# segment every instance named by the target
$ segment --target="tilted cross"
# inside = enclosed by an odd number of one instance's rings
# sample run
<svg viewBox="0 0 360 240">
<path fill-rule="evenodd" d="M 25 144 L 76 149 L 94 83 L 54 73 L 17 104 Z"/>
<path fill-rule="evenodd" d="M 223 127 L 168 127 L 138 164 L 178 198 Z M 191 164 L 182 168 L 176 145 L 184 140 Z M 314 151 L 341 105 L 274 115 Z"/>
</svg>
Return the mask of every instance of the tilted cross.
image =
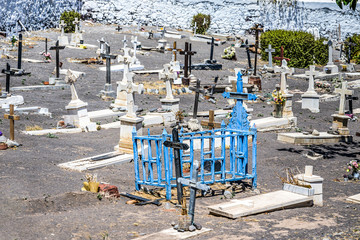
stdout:
<svg viewBox="0 0 360 240">
<path fill-rule="evenodd" d="M 347 46 L 348 44 L 348 54 L 347 63 L 350 64 L 351 58 L 351 52 L 353 47 L 357 45 L 356 44 L 352 42 L 352 41 L 351 37 L 350 37 L 348 42 L 344 42 Z"/>
<path fill-rule="evenodd" d="M 239 71 L 237 75 L 237 92 L 225 92 L 222 94 L 224 98 L 234 99 L 236 100 L 236 104 L 231 115 L 232 116 L 227 127 L 229 129 L 245 130 L 249 130 L 250 124 L 250 123 L 247 118 L 248 116 L 246 110 L 243 105 L 243 101 L 246 100 L 256 100 L 257 96 L 254 94 L 243 93 L 243 84 L 241 71 Z"/>
<path fill-rule="evenodd" d="M 61 36 L 65 35 L 64 34 L 64 28 L 68 25 L 63 21 L 65 20 L 61 20 L 60 24 L 59 25 L 60 29 L 61 27 Z"/>
<path fill-rule="evenodd" d="M 74 18 L 76 19 L 71 23 L 75 24 L 75 33 L 78 33 L 79 31 L 79 26 L 80 20 L 79 22 L 78 18 Z"/>
<path fill-rule="evenodd" d="M 169 48 L 166 50 L 174 52 L 173 53 L 173 61 L 177 61 L 177 52 L 180 52 L 184 50 L 180 49 L 177 49 L 176 42 L 177 41 L 174 41 L 173 46 L 173 48 Z"/>
<path fill-rule="evenodd" d="M 59 78 L 60 76 L 60 62 L 59 51 L 65 48 L 65 46 L 59 46 L 59 39 L 56 43 L 56 45 L 49 48 L 51 49 L 48 50 L 56 50 L 56 78 Z"/>
<path fill-rule="evenodd" d="M 12 104 L 10 104 L 10 114 L 4 114 L 4 118 L 10 120 L 10 140 L 14 141 L 15 137 L 14 139 L 14 126 L 15 120 L 20 120 L 20 116 L 14 114 L 14 105 Z"/>
<path fill-rule="evenodd" d="M 21 33 L 19 34 L 18 47 L 18 67 L 16 68 L 21 69 L 22 55 L 22 41 L 23 37 Z"/>
<path fill-rule="evenodd" d="M 252 65 L 251 60 L 249 47 L 248 43 L 248 39 L 246 39 L 245 42 L 245 44 L 240 47 L 244 47 L 246 48 L 248 63 L 248 68 L 251 69 L 252 67 Z"/>
<path fill-rule="evenodd" d="M 189 57 L 196 54 L 196 52 L 194 51 L 189 50 L 189 43 L 187 42 L 185 42 L 185 49 L 182 51 L 180 51 L 180 55 L 184 55 L 184 81 L 187 82 L 188 82 L 189 78 L 188 72 L 189 62 Z"/>
<path fill-rule="evenodd" d="M 262 25 L 258 24 L 254 24 L 256 25 L 250 29 L 253 30 L 255 30 L 255 35 L 256 33 L 255 40 L 255 52 L 254 69 L 254 75 L 256 75 L 257 69 L 257 58 L 259 43 L 259 32 L 262 32 L 263 30 L 263 28 L 259 27 Z"/>
<path fill-rule="evenodd" d="M 172 93 L 172 81 L 177 78 L 177 73 L 175 72 L 170 71 L 171 67 L 170 64 L 165 64 L 164 67 L 163 71 L 159 74 L 159 79 L 165 81 L 166 87 L 166 98 L 164 99 L 174 99 L 174 97 Z"/>
<path fill-rule="evenodd" d="M 15 72 L 11 70 L 10 64 L 8 62 L 6 65 L 6 69 L 4 69 L 3 68 L 2 73 L 6 74 L 6 86 L 5 90 L 7 94 L 10 94 L 10 76 L 16 75 L 15 74 Z"/>
<path fill-rule="evenodd" d="M 339 113 L 339 115 L 344 115 L 345 113 L 345 105 L 346 95 L 353 95 L 353 90 L 348 90 L 347 87 L 347 81 L 343 81 L 342 84 L 342 88 L 337 88 L 335 89 L 335 93 L 339 93 L 340 95 Z"/>
<path fill-rule="evenodd" d="M 309 71 L 307 71 L 306 70 L 305 75 L 309 77 L 309 84 L 307 92 L 310 92 L 315 93 L 314 84 L 314 77 L 318 76 L 319 75 L 319 71 L 315 71 L 315 65 L 310 65 L 309 67 Z"/>
<path fill-rule="evenodd" d="M 196 87 L 189 87 L 190 90 L 195 91 L 195 99 L 193 113 L 193 119 L 196 119 L 197 117 L 198 105 L 199 99 L 199 95 L 200 93 L 205 94 L 205 92 L 200 86 L 200 80 L 198 79 L 197 78 Z"/>
<path fill-rule="evenodd" d="M 137 93 L 142 94 L 144 90 L 143 84 L 141 84 L 137 85 L 133 83 L 133 79 L 134 73 L 130 72 L 128 73 L 127 74 L 127 81 L 126 83 L 122 82 L 119 83 L 119 90 L 121 91 L 125 91 L 127 95 L 127 111 L 126 116 L 127 116 L 131 118 L 136 118 L 135 106 L 134 99 L 134 92 L 139 92 Z"/>
<path fill-rule="evenodd" d="M 267 49 L 265 49 L 265 52 L 268 52 L 268 56 L 269 66 L 270 68 L 274 67 L 272 65 L 272 53 L 275 52 L 275 51 L 276 50 L 271 48 L 271 44 L 269 44 Z"/>
<path fill-rule="evenodd" d="M 103 52 L 100 56 L 103 58 L 106 58 L 106 82 L 107 84 L 111 84 L 111 59 L 115 59 L 116 57 L 116 55 L 111 55 L 110 52 L 110 45 L 107 43 L 105 43 L 106 49 L 106 53 L 104 54 Z"/>
<path fill-rule="evenodd" d="M 329 50 L 328 51 L 328 65 L 333 65 L 333 61 L 332 57 L 333 53 L 333 43 L 331 39 L 327 40 L 329 41 L 324 41 L 323 43 L 324 45 L 328 45 Z"/>
<path fill-rule="evenodd" d="M 213 63 L 214 46 L 218 46 L 217 42 L 216 44 L 215 41 L 214 37 L 212 37 L 211 42 L 208 42 L 206 43 L 211 45 L 210 54 L 210 63 Z"/>
<path fill-rule="evenodd" d="M 286 61 L 290 61 L 290 59 L 289 58 L 285 58 L 284 55 L 284 48 L 285 47 L 281 46 L 280 51 L 280 57 L 274 57 L 275 60 L 280 60 L 282 65 L 284 58 Z"/>
<path fill-rule="evenodd" d="M 163 143 L 165 147 L 173 148 L 174 157 L 175 171 L 176 178 L 177 192 L 177 198 L 179 205 L 182 205 L 183 195 L 183 191 L 182 184 L 177 180 L 182 177 L 182 171 L 180 155 L 180 150 L 188 150 L 189 148 L 188 144 L 181 143 L 179 137 L 177 128 L 173 128 L 172 131 L 172 141 L 167 140 Z"/>
<path fill-rule="evenodd" d="M 287 61 L 284 59 L 283 58 L 281 67 L 275 66 L 274 68 L 274 72 L 276 73 L 280 72 L 281 74 L 281 79 L 280 88 L 282 93 L 284 94 L 288 93 L 287 86 L 287 74 L 292 74 L 294 71 L 294 69 L 287 66 Z"/>
<path fill-rule="evenodd" d="M 177 179 L 177 180 L 180 184 L 187 185 L 189 186 L 190 190 L 189 210 L 188 213 L 190 217 L 190 226 L 192 226 L 197 229 L 201 229 L 198 224 L 195 224 L 194 221 L 195 208 L 196 194 L 197 190 L 202 190 L 200 191 L 208 192 L 211 188 L 205 184 L 198 182 L 198 174 L 200 166 L 199 162 L 196 160 L 193 162 L 192 175 L 191 179 L 181 178 Z M 189 229 L 181 229 L 183 230 L 187 230 L 191 231 L 190 227 Z"/>
</svg>

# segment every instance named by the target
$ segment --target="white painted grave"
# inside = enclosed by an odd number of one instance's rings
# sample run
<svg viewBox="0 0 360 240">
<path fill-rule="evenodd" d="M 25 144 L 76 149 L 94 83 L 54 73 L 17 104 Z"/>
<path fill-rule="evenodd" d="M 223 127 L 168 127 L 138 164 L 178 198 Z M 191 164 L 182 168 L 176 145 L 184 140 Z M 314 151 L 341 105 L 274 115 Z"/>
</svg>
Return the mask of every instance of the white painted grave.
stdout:
<svg viewBox="0 0 360 240">
<path fill-rule="evenodd" d="M 306 71 L 305 73 L 309 78 L 309 85 L 307 91 L 303 94 L 301 95 L 302 99 L 302 109 L 308 109 L 312 112 L 317 113 L 320 111 L 319 108 L 319 102 L 320 96 L 315 92 L 314 85 L 314 77 L 318 76 L 319 72 L 317 71 L 315 71 L 315 65 L 311 65 L 309 71 Z"/>
</svg>

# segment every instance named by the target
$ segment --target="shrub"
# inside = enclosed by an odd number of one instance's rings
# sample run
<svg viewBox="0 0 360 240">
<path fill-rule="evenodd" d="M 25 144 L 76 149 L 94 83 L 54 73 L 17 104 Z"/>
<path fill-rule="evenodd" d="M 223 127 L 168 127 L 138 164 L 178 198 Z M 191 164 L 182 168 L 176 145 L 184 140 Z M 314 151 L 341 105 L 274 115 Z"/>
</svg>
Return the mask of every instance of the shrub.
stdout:
<svg viewBox="0 0 360 240">
<path fill-rule="evenodd" d="M 205 34 L 208 29 L 209 29 L 211 22 L 211 16 L 205 14 L 199 13 L 195 15 L 194 15 L 192 19 L 191 26 L 191 28 L 194 28 L 196 22 L 197 27 L 196 32 L 196 34 Z"/>
<path fill-rule="evenodd" d="M 64 28 L 64 32 L 67 33 L 71 33 L 75 32 L 75 24 L 73 24 L 73 20 L 74 22 L 75 18 L 78 18 L 79 21 L 81 17 L 80 13 L 76 12 L 73 10 L 71 11 L 65 11 L 61 14 L 60 21 L 63 20 L 65 21 L 66 27 Z"/>
<path fill-rule="evenodd" d="M 360 34 L 355 34 L 352 36 L 347 38 L 346 41 L 347 42 L 351 42 L 356 44 L 356 45 L 352 47 L 351 52 L 351 59 L 355 60 L 356 64 L 360 64 Z M 345 45 L 345 53 L 347 57 L 349 45 Z"/>
<path fill-rule="evenodd" d="M 273 56 L 280 56 L 280 50 L 282 45 L 284 48 L 284 57 L 291 59 L 288 64 L 289 67 L 307 68 L 310 65 L 316 64 L 325 65 L 328 60 L 328 46 L 323 44 L 326 39 L 323 38 L 318 40 L 315 40 L 313 35 L 309 33 L 301 31 L 273 30 L 262 33 L 260 40 L 263 60 L 268 60 L 268 53 L 264 51 L 270 43 L 275 50 L 275 53 L 273 53 Z M 280 61 L 276 59 L 275 63 L 280 63 Z"/>
</svg>

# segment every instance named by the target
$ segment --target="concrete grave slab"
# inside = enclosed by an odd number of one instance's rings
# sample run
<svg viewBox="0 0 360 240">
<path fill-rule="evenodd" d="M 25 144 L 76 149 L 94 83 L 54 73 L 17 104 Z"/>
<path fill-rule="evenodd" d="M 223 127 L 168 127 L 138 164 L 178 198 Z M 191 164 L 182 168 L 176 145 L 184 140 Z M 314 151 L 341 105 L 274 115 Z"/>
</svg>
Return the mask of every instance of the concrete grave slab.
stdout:
<svg viewBox="0 0 360 240">
<path fill-rule="evenodd" d="M 311 197 L 306 196 L 282 190 L 274 192 L 258 195 L 242 199 L 236 199 L 229 202 L 213 205 L 208 207 L 210 214 L 218 215 L 234 219 L 255 214 L 289 208 L 308 206 L 311 206 L 313 201 Z"/>
<path fill-rule="evenodd" d="M 117 111 L 113 111 L 110 109 L 102 109 L 104 110 L 100 110 L 88 112 L 88 115 L 92 121 L 94 119 L 104 118 L 120 116 L 125 115 L 125 113 L 123 112 Z"/>
<path fill-rule="evenodd" d="M 41 85 L 25 86 L 13 87 L 9 89 L 13 92 L 20 91 L 28 91 L 45 90 L 60 90 L 69 89 L 70 87 L 70 85 L 66 84 L 61 84 L 59 85 Z"/>
<path fill-rule="evenodd" d="M 346 201 L 348 201 L 354 203 L 359 203 L 360 205 L 360 193 L 355 195 L 354 195 L 347 198 Z"/>
<path fill-rule="evenodd" d="M 91 157 L 81 159 L 64 163 L 57 165 L 61 168 L 70 170 L 81 171 L 91 170 L 100 168 L 115 164 L 127 162 L 129 162 L 133 159 L 133 155 L 131 154 L 119 154 L 116 152 L 110 152 L 108 153 L 107 153 Z M 109 157 L 112 156 L 114 157 Z M 100 160 L 95 160 L 98 159 Z"/>
<path fill-rule="evenodd" d="M 124 65 L 120 64 L 121 65 L 111 65 L 110 69 L 112 70 L 110 71 L 124 71 Z M 144 66 L 142 65 L 132 65 L 129 67 L 129 71 L 143 70 L 144 68 Z M 106 67 L 100 67 L 99 70 L 102 71 L 106 71 Z"/>
<path fill-rule="evenodd" d="M 212 229 L 204 228 L 200 229 L 202 230 L 197 230 L 193 232 L 179 232 L 176 230 L 172 228 L 168 228 L 170 229 L 166 229 L 159 232 L 147 235 L 137 238 L 134 239 L 137 240 L 178 240 L 192 238 L 199 235 L 207 232 L 212 231 Z"/>
<path fill-rule="evenodd" d="M 255 125 L 255 126 L 259 132 L 274 131 L 278 130 L 291 129 L 291 128 L 296 126 L 297 122 L 297 118 L 295 117 L 291 117 L 285 118 L 287 117 L 282 118 L 268 117 L 267 118 L 255 119 L 250 121 L 250 123 L 251 127 L 254 123 Z"/>
<path fill-rule="evenodd" d="M 352 138 L 352 136 L 348 135 L 337 135 L 329 134 L 325 132 L 320 132 L 320 136 L 315 136 L 310 134 L 306 135 L 302 133 L 279 133 L 277 139 L 279 141 L 295 144 L 302 145 L 316 145 L 330 143 L 346 142 L 350 142 Z"/>
<path fill-rule="evenodd" d="M 81 128 L 70 128 L 66 129 L 66 128 L 64 129 L 47 129 L 31 131 L 21 131 L 24 133 L 30 135 L 46 135 L 50 133 L 50 134 L 67 133 L 79 133 L 83 131 Z"/>
</svg>

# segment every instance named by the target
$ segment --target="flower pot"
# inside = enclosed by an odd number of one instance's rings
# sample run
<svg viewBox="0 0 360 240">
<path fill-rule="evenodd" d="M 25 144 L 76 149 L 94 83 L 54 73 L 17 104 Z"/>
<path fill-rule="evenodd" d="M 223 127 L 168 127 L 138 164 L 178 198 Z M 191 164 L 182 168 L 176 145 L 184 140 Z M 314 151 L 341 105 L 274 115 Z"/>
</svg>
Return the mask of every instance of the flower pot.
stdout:
<svg viewBox="0 0 360 240">
<path fill-rule="evenodd" d="M 89 182 L 89 186 L 90 192 L 94 192 L 94 193 L 98 192 L 99 184 L 99 182 Z"/>
<path fill-rule="evenodd" d="M 275 118 L 282 118 L 283 116 L 282 117 L 283 113 L 283 104 L 275 104 L 275 107 L 274 114 L 273 114 Z"/>
<path fill-rule="evenodd" d="M 357 172 L 353 173 L 353 175 L 354 179 L 359 180 L 360 173 L 358 172 Z"/>
<path fill-rule="evenodd" d="M 0 150 L 6 150 L 8 147 L 6 143 L 0 143 Z"/>
</svg>

